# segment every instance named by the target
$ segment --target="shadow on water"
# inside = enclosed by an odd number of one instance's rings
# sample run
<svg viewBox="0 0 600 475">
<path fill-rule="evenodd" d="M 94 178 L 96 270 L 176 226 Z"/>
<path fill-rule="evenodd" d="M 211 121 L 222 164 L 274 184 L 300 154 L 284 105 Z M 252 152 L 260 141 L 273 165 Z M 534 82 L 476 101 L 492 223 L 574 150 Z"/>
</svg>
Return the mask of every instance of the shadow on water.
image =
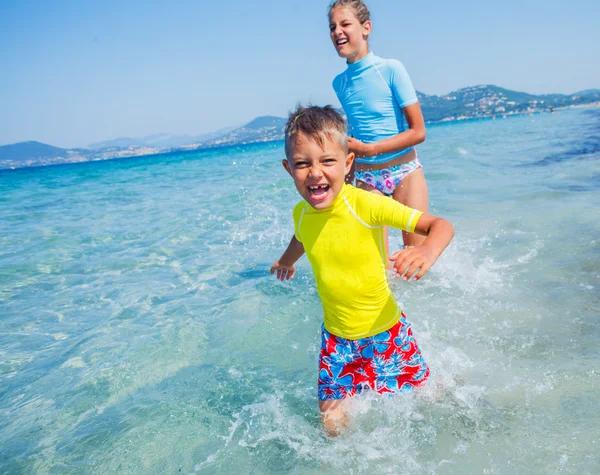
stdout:
<svg viewBox="0 0 600 475">
<path fill-rule="evenodd" d="M 254 266 L 247 268 L 242 271 L 238 272 L 233 272 L 230 277 L 226 282 L 227 286 L 233 287 L 247 283 L 249 281 L 253 281 L 270 277 L 270 265 L 264 264 L 258 264 Z"/>
<path fill-rule="evenodd" d="M 600 189 L 600 175 L 596 174 L 589 178 L 589 183 L 585 184 L 576 184 L 563 182 L 554 184 L 547 185 L 551 188 L 560 191 L 579 192 L 587 192 L 594 191 Z"/>
<path fill-rule="evenodd" d="M 245 280 L 251 280 L 270 276 L 270 264 L 259 264 L 253 267 L 247 269 L 241 272 L 237 273 L 238 277 Z"/>
<path fill-rule="evenodd" d="M 294 290 L 278 282 L 270 273 L 270 264 L 258 264 L 240 272 L 236 272 L 225 282 L 229 288 L 241 286 L 250 286 L 254 288 L 265 295 L 272 296 L 283 295 L 287 295 L 294 292 Z"/>
<path fill-rule="evenodd" d="M 600 109 L 583 110 L 584 115 L 592 119 L 592 121 L 579 125 L 575 133 L 580 136 L 566 142 L 558 143 L 558 147 L 564 149 L 546 156 L 543 159 L 530 163 L 519 165 L 519 167 L 542 167 L 575 160 L 595 160 L 600 159 L 600 136 L 598 133 L 600 130 Z"/>
<path fill-rule="evenodd" d="M 599 118 L 600 120 L 600 109 L 586 109 L 582 111 L 583 113 L 583 115 L 595 117 L 593 118 Z"/>
<path fill-rule="evenodd" d="M 531 163 L 519 165 L 519 167 L 527 167 L 550 166 L 559 163 L 575 160 L 579 160 L 600 159 L 600 136 L 592 136 L 583 141 L 572 142 L 572 148 L 556 153 L 549 155 L 538 161 Z"/>
</svg>

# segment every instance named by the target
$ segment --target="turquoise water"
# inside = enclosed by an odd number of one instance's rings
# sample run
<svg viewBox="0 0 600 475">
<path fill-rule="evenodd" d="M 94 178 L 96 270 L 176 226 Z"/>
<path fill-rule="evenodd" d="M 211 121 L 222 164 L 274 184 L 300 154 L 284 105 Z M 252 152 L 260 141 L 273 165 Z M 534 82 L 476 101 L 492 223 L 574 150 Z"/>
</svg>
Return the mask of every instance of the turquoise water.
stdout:
<svg viewBox="0 0 600 475">
<path fill-rule="evenodd" d="M 433 374 L 431 384 L 423 390 L 391 400 L 367 395 L 354 401 L 352 428 L 336 440 L 323 437 L 316 405 L 316 368 L 321 308 L 307 261 L 302 259 L 296 279 L 283 284 L 267 275 L 269 266 L 281 254 L 292 232 L 291 208 L 298 198 L 280 163 L 284 151 L 280 143 L 162 156 L 0 172 L 0 473 L 156 473 L 429 474 L 600 473 L 600 108 L 490 121 L 451 124 L 428 128 L 428 141 L 419 148 L 430 188 L 431 210 L 454 221 L 456 239 L 425 279 L 417 283 L 393 282 L 392 287 L 410 320 Z M 391 233 L 391 248 L 401 245 L 400 233 Z"/>
</svg>

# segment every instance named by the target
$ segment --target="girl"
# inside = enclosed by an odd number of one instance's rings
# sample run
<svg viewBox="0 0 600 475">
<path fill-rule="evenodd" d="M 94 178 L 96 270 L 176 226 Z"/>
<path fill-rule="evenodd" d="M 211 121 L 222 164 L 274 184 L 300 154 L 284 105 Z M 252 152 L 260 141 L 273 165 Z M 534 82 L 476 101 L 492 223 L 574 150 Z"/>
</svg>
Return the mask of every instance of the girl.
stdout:
<svg viewBox="0 0 600 475">
<path fill-rule="evenodd" d="M 330 36 L 338 55 L 347 60 L 347 69 L 333 80 L 333 87 L 346 115 L 350 132 L 349 147 L 356 157 L 355 177 L 357 181 L 357 187 L 389 196 L 409 207 L 424 211 L 428 210 L 428 196 L 425 178 L 414 147 L 425 140 L 424 120 L 415 90 L 403 65 L 397 60 L 379 58 L 369 51 L 368 37 L 372 28 L 369 10 L 361 0 L 334 0 L 329 8 Z M 418 245 L 423 241 L 423 237 L 403 231 L 404 246 Z"/>
</svg>

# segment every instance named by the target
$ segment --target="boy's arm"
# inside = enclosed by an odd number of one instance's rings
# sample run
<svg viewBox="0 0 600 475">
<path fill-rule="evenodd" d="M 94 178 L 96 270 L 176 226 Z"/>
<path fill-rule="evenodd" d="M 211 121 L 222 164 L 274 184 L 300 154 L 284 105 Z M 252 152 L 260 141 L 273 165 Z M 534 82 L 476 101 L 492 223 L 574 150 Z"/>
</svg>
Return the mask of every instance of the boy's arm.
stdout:
<svg viewBox="0 0 600 475">
<path fill-rule="evenodd" d="M 295 273 L 295 262 L 305 253 L 304 248 L 301 242 L 297 240 L 295 236 L 293 236 L 287 248 L 284 252 L 280 259 L 271 266 L 270 273 L 273 274 L 276 272 L 276 278 L 282 281 L 288 280 L 294 277 Z"/>
<path fill-rule="evenodd" d="M 414 274 L 414 280 L 418 280 L 427 272 L 451 241 L 454 235 L 454 229 L 451 223 L 445 219 L 410 208 L 396 201 L 383 196 L 358 190 L 355 194 L 358 214 L 368 225 L 375 226 L 388 225 L 407 232 L 416 233 L 427 237 L 421 245 L 406 248 L 390 256 L 390 260 L 395 261 L 393 266 L 397 276 L 403 276 L 406 281 Z"/>
<path fill-rule="evenodd" d="M 393 254 L 389 259 L 395 261 L 393 266 L 397 276 L 402 276 L 403 280 L 407 280 L 414 274 L 413 280 L 418 280 L 428 271 L 451 241 L 454 235 L 454 229 L 451 223 L 445 219 L 425 213 L 419 218 L 415 228 L 415 233 L 427 236 L 424 242 L 418 246 L 406 248 Z"/>
</svg>

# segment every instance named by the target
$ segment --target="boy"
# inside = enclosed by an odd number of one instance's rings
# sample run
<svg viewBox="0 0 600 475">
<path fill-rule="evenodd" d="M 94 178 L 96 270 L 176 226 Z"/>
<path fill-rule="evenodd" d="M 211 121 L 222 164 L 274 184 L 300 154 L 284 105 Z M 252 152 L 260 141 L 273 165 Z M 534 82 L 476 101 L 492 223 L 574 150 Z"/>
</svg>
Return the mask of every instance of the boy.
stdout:
<svg viewBox="0 0 600 475">
<path fill-rule="evenodd" d="M 282 162 L 303 200 L 294 207 L 295 234 L 282 256 L 270 269 L 281 280 L 288 280 L 296 274 L 294 264 L 305 252 L 312 266 L 318 290 L 324 309 L 324 319 L 319 365 L 318 391 L 321 414 L 326 431 L 335 436 L 346 422 L 343 401 L 367 388 L 383 393 L 396 393 L 410 389 L 424 382 L 430 374 L 405 317 L 398 307 L 388 286 L 383 231 L 385 225 L 428 236 L 421 245 L 404 249 L 390 256 L 395 274 L 405 279 L 419 280 L 430 268 L 452 239 L 454 232 L 452 225 L 444 219 L 414 210 L 386 197 L 367 192 L 345 184 L 344 177 L 350 170 L 355 154 L 349 153 L 345 124 L 341 116 L 330 106 L 320 107 L 300 107 L 290 115 L 285 132 L 285 158 Z"/>
</svg>

